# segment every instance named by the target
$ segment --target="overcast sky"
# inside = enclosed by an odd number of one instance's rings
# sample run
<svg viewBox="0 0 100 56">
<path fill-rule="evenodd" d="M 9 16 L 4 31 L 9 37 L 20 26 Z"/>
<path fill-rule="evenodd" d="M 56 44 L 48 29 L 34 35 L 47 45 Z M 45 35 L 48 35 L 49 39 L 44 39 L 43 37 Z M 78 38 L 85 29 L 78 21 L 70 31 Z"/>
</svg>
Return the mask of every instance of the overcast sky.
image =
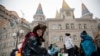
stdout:
<svg viewBox="0 0 100 56">
<path fill-rule="evenodd" d="M 47 18 L 54 18 L 56 13 L 56 10 L 60 11 L 60 9 L 62 6 L 62 1 L 64 0 L 0 0 L 0 4 L 4 5 L 6 8 L 7 9 L 12 11 L 16 11 L 18 13 L 19 17 L 24 17 L 27 21 L 32 22 L 33 20 L 33 15 L 35 14 L 39 3 L 41 3 L 44 14 L 46 17 Z M 75 17 L 81 17 L 81 3 L 84 3 L 90 12 L 93 13 L 94 17 L 99 17 L 100 19 L 100 10 L 99 12 L 100 8 L 100 0 L 65 0 L 66 2 L 70 7 L 76 9 L 74 11 Z"/>
</svg>

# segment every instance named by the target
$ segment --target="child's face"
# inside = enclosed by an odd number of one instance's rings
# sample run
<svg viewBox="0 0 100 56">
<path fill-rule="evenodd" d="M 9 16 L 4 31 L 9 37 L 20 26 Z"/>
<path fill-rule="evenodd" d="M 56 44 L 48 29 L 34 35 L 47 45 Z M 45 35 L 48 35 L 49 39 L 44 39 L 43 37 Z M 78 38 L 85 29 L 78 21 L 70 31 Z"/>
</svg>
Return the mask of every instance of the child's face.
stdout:
<svg viewBox="0 0 100 56">
<path fill-rule="evenodd" d="M 37 33 L 39 37 L 42 36 L 43 30 L 39 29 L 38 31 L 37 29 Z"/>
</svg>

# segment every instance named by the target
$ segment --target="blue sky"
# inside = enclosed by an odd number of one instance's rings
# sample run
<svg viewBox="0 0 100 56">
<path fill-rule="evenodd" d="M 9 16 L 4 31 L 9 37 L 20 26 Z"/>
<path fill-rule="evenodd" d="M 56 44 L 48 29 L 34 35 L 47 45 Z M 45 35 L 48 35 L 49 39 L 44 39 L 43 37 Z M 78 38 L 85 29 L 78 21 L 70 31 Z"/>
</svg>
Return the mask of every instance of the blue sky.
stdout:
<svg viewBox="0 0 100 56">
<path fill-rule="evenodd" d="M 46 17 L 47 18 L 54 18 L 55 16 L 56 10 L 60 11 L 60 9 L 62 6 L 62 1 L 64 0 L 0 0 L 0 4 L 4 5 L 7 9 L 12 11 L 16 11 L 20 17 L 24 17 L 27 21 L 32 22 L 33 20 L 33 15 L 35 14 L 39 3 L 41 3 L 44 14 Z M 81 3 L 84 3 L 90 12 L 93 13 L 94 17 L 99 17 L 100 19 L 100 10 L 99 12 L 100 8 L 100 5 L 99 7 L 100 3 L 99 4 L 100 0 L 65 0 L 66 2 L 70 7 L 75 9 L 74 12 L 76 18 L 79 17 L 81 17 Z"/>
</svg>

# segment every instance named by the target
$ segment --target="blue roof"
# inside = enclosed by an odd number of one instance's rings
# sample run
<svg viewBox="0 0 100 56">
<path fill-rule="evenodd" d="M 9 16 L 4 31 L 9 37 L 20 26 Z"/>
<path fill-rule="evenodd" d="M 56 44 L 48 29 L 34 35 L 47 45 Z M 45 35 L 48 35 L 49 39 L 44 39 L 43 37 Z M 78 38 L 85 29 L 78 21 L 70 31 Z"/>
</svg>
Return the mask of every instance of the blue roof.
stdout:
<svg viewBox="0 0 100 56">
<path fill-rule="evenodd" d="M 90 12 L 83 3 L 82 6 L 82 16 L 88 14 L 90 14 Z"/>
<path fill-rule="evenodd" d="M 41 4 L 40 3 L 37 9 L 36 14 L 40 14 L 39 15 L 43 14 L 43 12 Z"/>
</svg>

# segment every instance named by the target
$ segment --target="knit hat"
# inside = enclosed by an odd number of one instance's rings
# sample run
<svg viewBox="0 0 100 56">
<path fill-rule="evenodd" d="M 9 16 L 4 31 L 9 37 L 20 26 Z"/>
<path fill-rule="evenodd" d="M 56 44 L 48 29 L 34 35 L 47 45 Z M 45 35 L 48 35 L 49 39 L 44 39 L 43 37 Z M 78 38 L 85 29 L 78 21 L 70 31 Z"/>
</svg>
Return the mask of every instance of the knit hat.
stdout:
<svg viewBox="0 0 100 56">
<path fill-rule="evenodd" d="M 88 35 L 86 31 L 83 31 L 80 36 L 83 40 L 92 40 L 92 37 Z"/>
<path fill-rule="evenodd" d="M 85 31 L 81 32 L 80 37 L 83 38 L 87 35 L 87 32 L 84 30 Z"/>
</svg>

